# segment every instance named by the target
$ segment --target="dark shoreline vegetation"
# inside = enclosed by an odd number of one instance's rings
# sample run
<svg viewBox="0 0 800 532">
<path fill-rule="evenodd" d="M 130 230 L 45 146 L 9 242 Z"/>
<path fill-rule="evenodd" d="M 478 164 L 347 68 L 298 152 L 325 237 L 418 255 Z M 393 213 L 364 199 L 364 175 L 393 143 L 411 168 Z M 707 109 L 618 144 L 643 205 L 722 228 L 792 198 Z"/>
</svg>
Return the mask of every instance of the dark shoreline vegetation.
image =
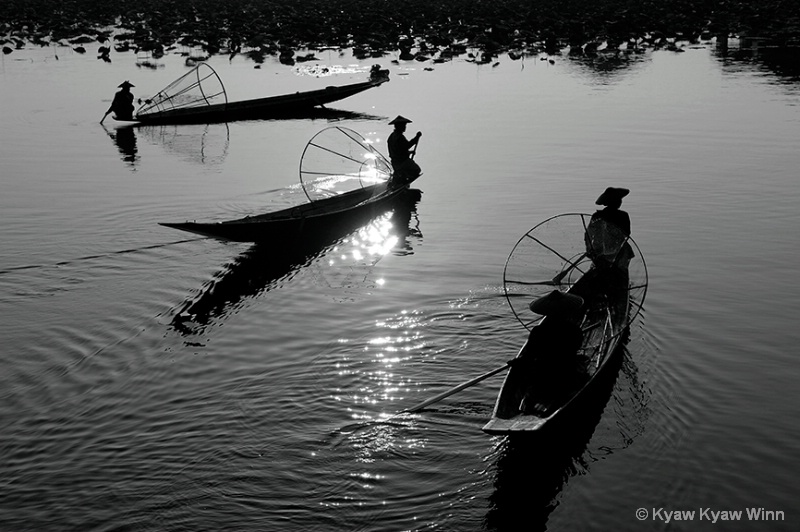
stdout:
<svg viewBox="0 0 800 532">
<path fill-rule="evenodd" d="M 0 12 L 0 41 L 6 54 L 29 43 L 42 46 L 58 44 L 74 46 L 91 42 L 107 43 L 118 51 L 134 50 L 152 53 L 155 58 L 178 45 L 201 49 L 208 55 L 242 53 L 261 63 L 267 55 L 291 57 L 296 49 L 353 48 L 355 54 L 364 58 L 399 52 L 401 59 L 430 59 L 443 61 L 471 50 L 478 51 L 478 61 L 490 62 L 497 54 L 556 53 L 568 48 L 573 55 L 590 54 L 598 48 L 621 49 L 672 47 L 676 41 L 690 43 L 721 36 L 747 36 L 773 48 L 794 49 L 800 44 L 800 0 L 526 0 L 221 0 L 118 0 L 110 3 L 93 0 L 9 0 Z"/>
</svg>

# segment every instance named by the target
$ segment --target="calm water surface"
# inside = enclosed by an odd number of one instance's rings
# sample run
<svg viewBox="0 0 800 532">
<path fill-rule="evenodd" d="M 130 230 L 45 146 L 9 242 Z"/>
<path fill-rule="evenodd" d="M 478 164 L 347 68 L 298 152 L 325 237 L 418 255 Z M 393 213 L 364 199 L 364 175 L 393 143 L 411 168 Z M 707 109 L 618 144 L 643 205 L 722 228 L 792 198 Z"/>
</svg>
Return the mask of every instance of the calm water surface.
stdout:
<svg viewBox="0 0 800 532">
<path fill-rule="evenodd" d="M 115 54 L 111 65 L 63 48 L 17 50 L 0 62 L 0 339 L 0 530 L 719 530 L 797 530 L 800 453 L 799 329 L 800 283 L 795 282 L 799 246 L 800 86 L 749 63 L 727 62 L 702 46 L 682 53 L 651 52 L 624 63 L 527 59 L 480 66 L 461 60 L 434 66 L 413 62 L 390 66 L 392 82 L 334 105 L 361 114 L 338 122 L 371 138 L 384 153 L 389 118 L 402 113 L 424 132 L 417 159 L 424 169 L 421 198 L 324 248 L 289 256 L 264 247 L 216 242 L 164 228 L 156 222 L 234 218 L 297 201 L 298 162 L 306 141 L 331 122 L 317 119 L 123 129 L 111 119 L 98 123 L 120 81 L 131 79 L 136 97 L 151 95 L 187 70 L 180 55 L 168 56 L 157 69 L 137 68 L 135 55 Z M 502 297 L 502 265 L 518 237 L 538 222 L 562 212 L 591 212 L 597 195 L 609 184 L 632 189 L 625 203 L 651 275 L 648 298 L 615 371 L 575 416 L 548 437 L 512 441 L 482 434 L 502 378 L 498 376 L 413 416 L 392 414 L 506 362 L 526 338 Z M 364 80 L 372 63 L 325 51 L 318 62 L 302 69 L 221 57 L 212 59 L 233 100 Z M 782 521 L 672 522 L 653 510 L 744 511 L 750 508 L 784 512 Z M 314 65 L 336 67 L 334 76 L 316 77 Z M 652 514 L 638 521 L 638 507 Z"/>
</svg>

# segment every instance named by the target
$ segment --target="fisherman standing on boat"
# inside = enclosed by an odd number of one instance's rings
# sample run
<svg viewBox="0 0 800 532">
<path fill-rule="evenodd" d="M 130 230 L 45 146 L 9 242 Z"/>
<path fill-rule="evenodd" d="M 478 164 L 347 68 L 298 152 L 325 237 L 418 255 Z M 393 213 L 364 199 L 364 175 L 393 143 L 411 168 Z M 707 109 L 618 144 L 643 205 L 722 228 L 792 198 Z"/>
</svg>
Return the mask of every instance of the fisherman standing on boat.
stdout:
<svg viewBox="0 0 800 532">
<path fill-rule="evenodd" d="M 622 188 L 608 187 L 597 199 L 595 203 L 606 207 L 595 212 L 592 216 L 592 220 L 601 219 L 618 227 L 626 236 L 630 236 L 631 232 L 631 225 L 630 218 L 627 212 L 620 209 L 622 203 L 622 199 L 630 193 L 629 189 Z"/>
<path fill-rule="evenodd" d="M 388 123 L 394 126 L 394 130 L 390 135 L 387 142 L 389 154 L 394 172 L 394 178 L 399 180 L 399 182 L 404 183 L 412 180 L 421 174 L 421 169 L 413 159 L 416 149 L 412 151 L 417 145 L 422 134 L 419 131 L 410 141 L 404 135 L 408 123 L 413 122 L 402 116 L 398 115 L 395 119 Z"/>
<path fill-rule="evenodd" d="M 126 80 L 121 84 L 119 86 L 120 90 L 115 95 L 111 105 L 104 115 L 100 122 L 102 124 L 106 117 L 113 112 L 117 120 L 133 120 L 133 115 L 134 107 L 133 103 L 134 97 L 129 89 L 135 86 Z"/>
<path fill-rule="evenodd" d="M 620 208 L 622 204 L 622 199 L 629 194 L 630 190 L 623 188 L 608 187 L 597 199 L 595 203 L 605 207 L 593 213 L 585 235 L 587 254 L 597 266 L 615 266 L 622 269 L 626 269 L 634 255 L 631 247 L 627 240 L 631 233 L 631 224 L 629 214 Z"/>
</svg>

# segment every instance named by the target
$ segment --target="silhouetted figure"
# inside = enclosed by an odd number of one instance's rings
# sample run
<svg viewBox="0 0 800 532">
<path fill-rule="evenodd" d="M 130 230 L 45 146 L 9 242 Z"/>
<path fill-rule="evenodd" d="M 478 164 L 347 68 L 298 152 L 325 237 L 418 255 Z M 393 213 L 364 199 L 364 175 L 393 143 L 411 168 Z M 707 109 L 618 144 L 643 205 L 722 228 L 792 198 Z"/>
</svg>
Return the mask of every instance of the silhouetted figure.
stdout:
<svg viewBox="0 0 800 532">
<path fill-rule="evenodd" d="M 633 250 L 627 240 L 631 233 L 631 224 L 629 214 L 620 208 L 622 204 L 622 199 L 629 194 L 630 190 L 623 188 L 608 187 L 596 200 L 596 205 L 604 205 L 603 209 L 596 211 L 591 217 L 585 237 L 587 254 L 598 267 L 615 266 L 626 270 L 634 255 Z"/>
<path fill-rule="evenodd" d="M 529 413 L 536 408 L 542 409 L 544 405 L 535 404 L 537 400 L 552 401 L 577 370 L 577 353 L 581 346 L 583 333 L 575 317 L 584 304 L 583 297 L 555 290 L 533 301 L 530 305 L 530 310 L 545 317 L 540 324 L 532 328 L 524 348 L 518 357 L 509 361 L 509 364 L 526 373 L 531 380 L 527 390 L 521 400 L 519 410 L 523 413 Z"/>
<path fill-rule="evenodd" d="M 630 190 L 623 188 L 608 187 L 597 199 L 595 203 L 606 207 L 595 212 L 591 220 L 602 219 L 619 227 L 626 236 L 630 236 L 631 232 L 631 228 L 630 217 L 626 211 L 621 210 L 622 199 L 629 194 Z"/>
<path fill-rule="evenodd" d="M 390 135 L 387 142 L 389 154 L 394 172 L 393 178 L 402 183 L 407 182 L 417 177 L 421 174 L 421 169 L 413 160 L 413 156 L 416 150 L 412 151 L 417 145 L 422 134 L 419 131 L 410 141 L 404 135 L 408 123 L 412 123 L 410 119 L 398 115 L 395 119 L 388 123 L 394 126 L 394 130 Z"/>
<path fill-rule="evenodd" d="M 111 105 L 104 115 L 100 122 L 101 124 L 107 116 L 113 112 L 117 120 L 132 120 L 134 108 L 133 102 L 134 98 L 132 93 L 130 92 L 130 88 L 135 87 L 127 80 L 119 85 L 120 90 L 115 95 Z"/>
<path fill-rule="evenodd" d="M 584 302 L 582 297 L 576 295 L 554 290 L 548 294 L 533 301 L 529 307 L 532 312 L 545 316 L 544 320 L 530 331 L 528 341 L 519 357 L 512 360 L 511 364 L 517 366 L 527 366 L 534 363 L 545 362 L 561 363 L 572 357 L 581 346 L 582 334 L 580 327 L 573 318 L 576 312 L 582 308 Z"/>
<path fill-rule="evenodd" d="M 378 64 L 374 64 L 370 70 L 370 80 L 373 81 L 388 80 L 389 76 L 389 69 L 381 69 L 381 66 Z"/>
</svg>

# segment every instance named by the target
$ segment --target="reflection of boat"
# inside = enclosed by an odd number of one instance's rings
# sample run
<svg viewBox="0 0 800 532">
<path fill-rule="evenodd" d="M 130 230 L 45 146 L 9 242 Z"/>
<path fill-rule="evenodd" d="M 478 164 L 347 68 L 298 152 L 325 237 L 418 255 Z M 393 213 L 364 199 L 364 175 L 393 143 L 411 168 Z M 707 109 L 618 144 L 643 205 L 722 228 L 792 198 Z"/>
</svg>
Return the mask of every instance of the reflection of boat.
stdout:
<svg viewBox="0 0 800 532">
<path fill-rule="evenodd" d="M 584 303 L 576 319 L 583 332 L 580 347 L 574 366 L 557 374 L 539 373 L 546 364 L 512 364 L 498 396 L 491 419 L 482 429 L 489 434 L 528 432 L 539 430 L 565 410 L 583 394 L 608 365 L 630 324 L 641 308 L 647 288 L 647 273 L 645 264 L 635 242 L 613 226 L 607 225 L 604 231 L 615 233 L 602 239 L 585 239 L 590 215 L 570 214 L 553 217 L 535 227 L 521 238 L 509 257 L 504 277 L 507 297 L 518 317 L 515 307 L 519 302 L 531 300 L 509 290 L 525 289 L 527 295 L 557 287 L 583 298 Z M 597 255 L 594 242 L 602 240 L 603 252 L 608 256 L 610 242 L 617 242 L 617 253 L 629 258 L 632 249 L 635 257 L 624 267 L 596 264 L 588 257 Z M 548 353 L 536 353 L 539 346 L 525 344 L 517 357 L 534 356 L 540 360 L 547 358 Z"/>
<path fill-rule="evenodd" d="M 173 319 L 174 326 L 179 330 L 189 332 L 193 325 L 206 325 L 210 319 L 221 315 L 244 299 L 270 290 L 280 281 L 293 274 L 342 242 L 349 236 L 371 229 L 372 224 L 380 221 L 380 227 L 385 228 L 377 238 L 394 242 L 394 250 L 407 249 L 406 237 L 416 231 L 410 227 L 411 218 L 422 193 L 415 189 L 407 189 L 390 203 L 384 204 L 385 210 L 376 213 L 375 218 L 367 221 L 350 218 L 347 224 L 337 224 L 336 230 L 311 235 L 307 238 L 294 242 L 291 246 L 277 248 L 270 244 L 256 243 L 235 259 L 204 286 L 200 294 L 184 303 Z"/>
<path fill-rule="evenodd" d="M 331 86 L 321 89 L 233 102 L 227 101 L 227 94 L 221 80 L 212 67 L 205 63 L 201 63 L 191 71 L 176 80 L 143 103 L 137 111 L 133 120 L 143 124 L 205 123 L 289 116 L 344 99 L 380 85 L 388 80 L 387 76 L 372 77 L 368 81 L 338 86 Z"/>
<path fill-rule="evenodd" d="M 213 223 L 186 222 L 160 224 L 168 227 L 225 240 L 245 242 L 268 242 L 274 245 L 290 243 L 302 238 L 339 233 L 341 226 L 350 226 L 372 218 L 406 190 L 416 177 L 402 179 L 393 175 L 389 162 L 363 138 L 352 130 L 335 126 L 318 133 L 308 144 L 301 162 L 301 182 L 309 202 L 277 211 L 235 220 Z M 335 170 L 322 170 L 335 164 Z M 352 189 L 342 191 L 343 187 Z"/>
<path fill-rule="evenodd" d="M 167 151 L 181 157 L 185 160 L 204 165 L 222 164 L 228 155 L 230 139 L 230 131 L 227 123 L 220 124 L 205 124 L 178 126 L 165 124 L 152 126 L 136 127 L 137 131 L 151 144 L 163 147 Z"/>
</svg>

